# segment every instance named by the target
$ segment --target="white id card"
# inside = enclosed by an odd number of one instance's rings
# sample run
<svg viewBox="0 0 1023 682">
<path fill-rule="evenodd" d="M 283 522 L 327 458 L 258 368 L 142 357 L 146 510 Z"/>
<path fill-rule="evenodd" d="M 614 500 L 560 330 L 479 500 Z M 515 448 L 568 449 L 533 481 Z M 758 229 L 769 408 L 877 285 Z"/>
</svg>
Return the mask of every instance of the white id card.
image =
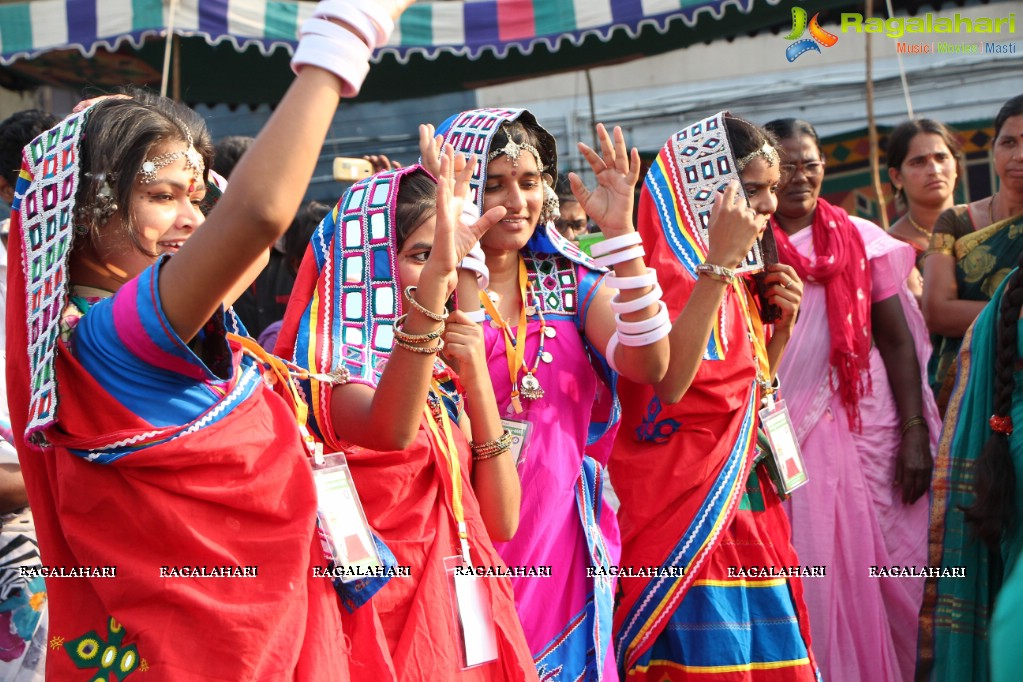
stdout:
<svg viewBox="0 0 1023 682">
<path fill-rule="evenodd" d="M 493 661 L 498 659 L 496 628 L 489 598 L 482 582 L 485 578 L 478 577 L 470 572 L 463 574 L 457 569 L 465 565 L 461 556 L 452 556 L 444 559 L 452 601 L 455 631 L 459 633 L 462 644 L 460 648 L 462 669 L 467 669 Z"/>
<path fill-rule="evenodd" d="M 344 455 L 338 453 L 327 456 L 325 467 L 313 470 L 317 494 L 318 508 L 317 515 L 321 528 L 325 535 L 324 543 L 335 564 L 340 567 L 360 567 L 371 568 L 382 566 L 361 504 Z M 346 572 L 341 579 L 344 583 L 360 579 L 359 571 Z"/>
<path fill-rule="evenodd" d="M 521 465 L 525 462 L 527 453 L 532 426 L 530 422 L 526 421 L 507 418 L 501 420 L 504 429 L 508 430 L 512 436 L 511 453 L 516 465 L 517 470 L 521 470 Z"/>
<path fill-rule="evenodd" d="M 779 400 L 760 410 L 759 414 L 762 426 L 768 437 L 782 488 L 782 492 L 787 495 L 808 481 L 808 477 L 793 426 L 784 400 Z"/>
</svg>

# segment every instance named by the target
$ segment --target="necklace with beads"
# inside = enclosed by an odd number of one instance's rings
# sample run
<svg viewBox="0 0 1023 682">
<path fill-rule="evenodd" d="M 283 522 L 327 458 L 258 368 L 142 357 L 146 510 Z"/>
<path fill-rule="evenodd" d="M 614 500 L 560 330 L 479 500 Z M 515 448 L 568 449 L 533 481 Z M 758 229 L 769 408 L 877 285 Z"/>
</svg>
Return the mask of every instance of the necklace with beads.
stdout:
<svg viewBox="0 0 1023 682">
<path fill-rule="evenodd" d="M 492 320 L 491 325 L 502 330 L 506 348 L 511 388 L 511 408 L 516 414 L 523 411 L 521 399 L 538 400 L 544 396 L 544 391 L 537 377 L 540 361 L 549 364 L 553 361 L 553 355 L 545 349 L 546 339 L 556 336 L 556 329 L 547 325 L 539 296 L 528 279 L 524 258 L 519 255 L 519 286 L 521 301 L 518 328 L 513 336 L 509 322 L 499 312 L 489 291 L 480 291 L 480 300 Z M 531 367 L 525 366 L 525 350 L 528 321 L 528 316 L 536 315 L 540 324 L 538 346 Z M 524 374 L 520 380 L 519 375 L 524 369 Z"/>
</svg>

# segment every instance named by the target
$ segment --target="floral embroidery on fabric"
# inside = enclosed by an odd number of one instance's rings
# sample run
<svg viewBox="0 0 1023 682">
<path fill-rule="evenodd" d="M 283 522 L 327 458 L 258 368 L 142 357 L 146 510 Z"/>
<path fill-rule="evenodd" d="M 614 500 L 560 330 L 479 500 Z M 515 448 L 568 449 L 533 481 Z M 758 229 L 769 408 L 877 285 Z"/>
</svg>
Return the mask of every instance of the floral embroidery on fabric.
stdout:
<svg viewBox="0 0 1023 682">
<path fill-rule="evenodd" d="M 681 422 L 673 418 L 661 420 L 657 419 L 663 408 L 659 398 L 654 397 L 650 402 L 640 426 L 636 430 L 637 440 L 658 443 L 663 443 L 682 426 Z"/>
<path fill-rule="evenodd" d="M 576 313 L 578 302 L 578 289 L 574 264 L 567 258 L 558 254 L 532 253 L 525 258 L 530 282 L 540 298 L 545 312 L 569 315 Z"/>
<path fill-rule="evenodd" d="M 78 669 L 97 669 L 96 680 L 108 680 L 111 671 L 119 682 L 143 665 L 148 671 L 148 664 L 140 660 L 136 644 L 122 645 L 125 634 L 123 626 L 114 617 L 109 617 L 106 638 L 100 637 L 94 630 L 64 644 L 63 647 Z M 51 649 L 57 640 L 63 638 L 54 638 L 51 642 Z"/>
</svg>

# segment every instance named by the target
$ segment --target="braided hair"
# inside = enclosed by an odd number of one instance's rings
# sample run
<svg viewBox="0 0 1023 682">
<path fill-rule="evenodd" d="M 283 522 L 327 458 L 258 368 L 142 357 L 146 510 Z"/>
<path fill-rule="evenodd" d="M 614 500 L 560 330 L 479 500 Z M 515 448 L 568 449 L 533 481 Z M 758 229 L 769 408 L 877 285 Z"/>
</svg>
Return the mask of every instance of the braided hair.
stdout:
<svg viewBox="0 0 1023 682">
<path fill-rule="evenodd" d="M 967 522 L 973 527 L 974 533 L 992 549 L 997 549 L 1005 531 L 1014 524 L 1016 506 L 1014 496 L 1016 475 L 1009 448 L 1010 427 L 1007 433 L 994 428 L 974 466 L 974 482 L 975 500 L 972 505 L 963 509 Z M 996 423 L 1011 424 L 1010 418 L 1014 385 L 1014 373 L 1017 354 L 1018 321 L 1023 302 L 1023 277 L 1019 268 L 1023 268 L 1023 255 L 1017 269 L 1010 275 L 1002 295 L 997 322 L 994 405 L 991 421 L 993 428 Z"/>
</svg>

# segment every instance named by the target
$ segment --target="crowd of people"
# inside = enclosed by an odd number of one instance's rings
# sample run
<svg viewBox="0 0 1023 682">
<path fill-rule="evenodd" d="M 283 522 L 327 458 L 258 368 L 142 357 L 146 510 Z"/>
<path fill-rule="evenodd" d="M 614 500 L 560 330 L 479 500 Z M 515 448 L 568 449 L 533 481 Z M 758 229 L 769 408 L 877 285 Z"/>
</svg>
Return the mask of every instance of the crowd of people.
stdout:
<svg viewBox="0 0 1023 682">
<path fill-rule="evenodd" d="M 993 195 L 956 207 L 964 160 L 954 131 L 929 118 L 907 121 L 890 133 L 886 161 L 902 214 L 888 233 L 820 197 L 828 159 L 810 122 L 782 118 L 761 126 L 725 111 L 694 122 L 669 137 L 645 176 L 621 129 L 597 125 L 598 150 L 578 144 L 595 181 L 559 174 L 556 139 L 523 109 L 474 109 L 420 128 L 421 160 L 407 167 L 374 157 L 377 173 L 352 185 L 333 207 L 300 204 L 338 103 L 358 92 L 372 50 L 385 40 L 409 0 L 379 4 L 326 0 L 304 26 L 293 64 L 297 78 L 258 137 L 214 145 L 203 119 L 185 106 L 138 89 L 86 102 L 64 119 L 27 111 L 0 123 L 0 197 L 13 207 L 5 254 L 6 412 L 0 422 L 0 679 L 65 680 L 682 680 L 1008 680 L 1019 666 L 1013 639 L 1023 593 L 1017 464 L 1023 462 L 1019 319 L 1023 298 L 1023 95 L 1010 99 L 995 116 L 994 170 L 999 182 Z"/>
</svg>

